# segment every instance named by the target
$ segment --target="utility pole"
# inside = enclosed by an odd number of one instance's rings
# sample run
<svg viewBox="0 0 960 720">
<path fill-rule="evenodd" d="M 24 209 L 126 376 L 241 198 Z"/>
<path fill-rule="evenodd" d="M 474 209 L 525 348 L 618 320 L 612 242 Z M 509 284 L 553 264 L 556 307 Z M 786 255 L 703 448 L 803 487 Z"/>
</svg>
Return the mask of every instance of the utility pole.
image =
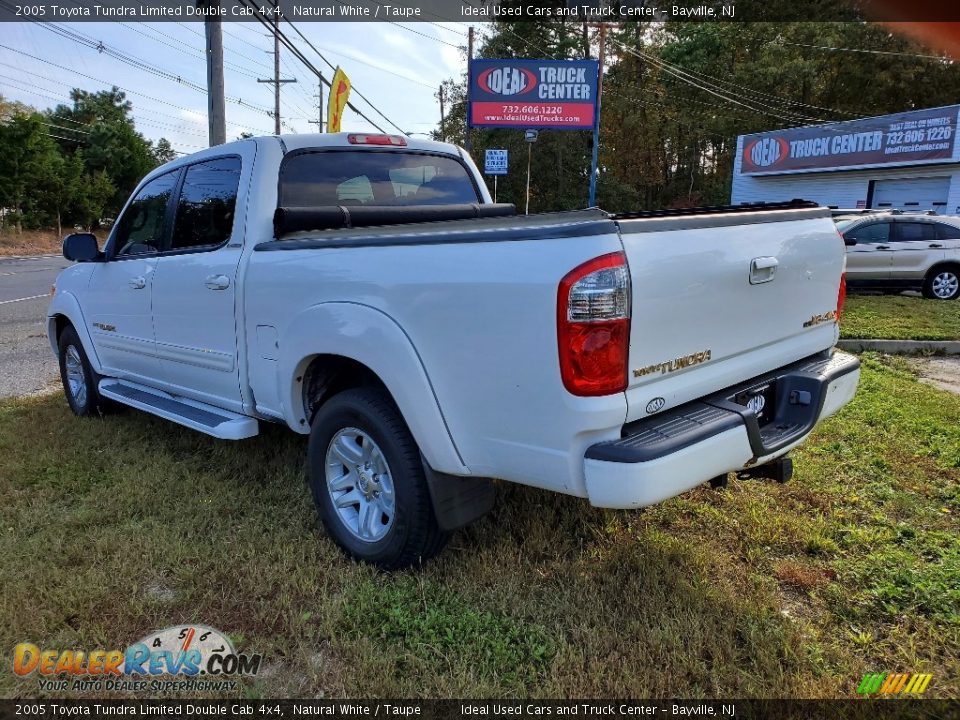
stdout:
<svg viewBox="0 0 960 720">
<path fill-rule="evenodd" d="M 279 0 L 275 0 L 273 4 L 274 10 L 273 16 L 274 24 L 273 34 L 274 36 L 274 77 L 271 79 L 257 79 L 258 83 L 274 84 L 275 102 L 274 114 L 275 124 L 275 134 L 280 135 L 281 131 L 280 96 L 280 89 L 282 84 L 297 82 L 296 79 L 280 79 L 280 32 L 279 28 L 280 16 L 278 10 L 278 6 Z"/>
<path fill-rule="evenodd" d="M 472 63 L 474 44 L 474 27 L 469 25 L 468 34 L 468 52 L 467 57 L 468 83 L 467 92 L 469 98 L 470 88 L 470 84 L 472 80 Z M 470 115 L 471 109 L 469 101 L 467 105 L 465 135 L 465 148 L 469 154 L 472 153 L 472 136 L 470 124 Z"/>
<path fill-rule="evenodd" d="M 323 132 L 324 120 L 323 94 L 324 82 L 322 73 L 318 73 L 318 94 L 316 95 L 318 104 L 318 119 L 307 121 L 311 124 L 316 124 L 318 127 L 318 132 Z"/>
<path fill-rule="evenodd" d="M 601 22 L 599 26 L 598 66 L 598 77 L 593 134 L 593 142 L 589 190 L 588 207 L 594 207 L 596 203 L 596 192 L 598 169 L 598 158 L 600 138 L 600 116 L 605 55 L 606 24 Z"/>
<path fill-rule="evenodd" d="M 204 23 L 205 27 L 207 74 L 208 114 L 208 140 L 211 147 L 226 143 L 225 120 L 225 91 L 224 80 L 222 27 L 219 15 L 207 14 Z M 198 0 L 198 6 L 209 8 L 219 7 L 219 0 Z"/>
<path fill-rule="evenodd" d="M 527 167 L 526 190 L 525 215 L 529 215 L 530 184 L 531 167 L 532 149 L 532 142 L 528 142 L 528 160 Z"/>
<path fill-rule="evenodd" d="M 446 142 L 445 127 L 444 128 L 445 116 L 445 104 L 444 87 L 442 83 L 441 83 L 438 94 L 440 106 L 440 139 L 442 142 Z"/>
</svg>

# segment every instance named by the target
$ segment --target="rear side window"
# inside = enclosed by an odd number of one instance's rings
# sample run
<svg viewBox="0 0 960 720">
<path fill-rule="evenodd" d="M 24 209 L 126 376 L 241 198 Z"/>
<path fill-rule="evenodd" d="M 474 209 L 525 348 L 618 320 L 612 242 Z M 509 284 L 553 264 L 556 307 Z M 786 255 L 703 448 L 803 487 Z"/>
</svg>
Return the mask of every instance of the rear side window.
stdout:
<svg viewBox="0 0 960 720">
<path fill-rule="evenodd" d="M 897 235 L 896 239 L 900 241 L 923 241 L 936 239 L 936 230 L 934 225 L 929 223 L 915 223 L 907 222 L 905 223 L 897 223 Z"/>
<path fill-rule="evenodd" d="M 228 240 L 232 232 L 241 167 L 241 160 L 237 157 L 227 157 L 208 161 L 189 166 L 186 171 L 179 199 L 172 238 L 172 250 L 219 246 Z"/>
<path fill-rule="evenodd" d="M 886 222 L 878 222 L 858 226 L 846 232 L 844 236 L 854 239 L 859 243 L 880 243 L 889 241 L 890 229 L 890 224 Z"/>
<path fill-rule="evenodd" d="M 335 205 L 354 206 L 370 205 L 387 206 L 455 204 L 480 202 L 479 195 L 465 166 L 457 160 L 446 156 L 415 153 L 360 151 L 323 151 L 296 154 L 285 159 L 281 170 L 280 203 L 281 207 L 309 207 Z"/>
<path fill-rule="evenodd" d="M 936 226 L 938 239 L 960 239 L 960 227 L 944 223 L 938 223 Z"/>
</svg>

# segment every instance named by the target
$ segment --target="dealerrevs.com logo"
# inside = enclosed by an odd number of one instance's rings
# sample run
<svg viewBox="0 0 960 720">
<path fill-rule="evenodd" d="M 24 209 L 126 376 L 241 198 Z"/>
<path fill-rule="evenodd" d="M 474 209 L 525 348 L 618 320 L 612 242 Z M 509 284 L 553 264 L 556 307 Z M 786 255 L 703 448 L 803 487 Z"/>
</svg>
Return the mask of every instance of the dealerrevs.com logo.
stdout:
<svg viewBox="0 0 960 720">
<path fill-rule="evenodd" d="M 129 691 L 228 691 L 236 688 L 236 676 L 254 676 L 259 672 L 262 654 L 238 654 L 229 638 L 215 628 L 199 625 L 172 626 L 150 634 L 125 649 L 43 649 L 32 643 L 20 643 L 14 648 L 13 672 L 22 677 L 37 675 L 40 690 L 51 692 L 76 691 L 84 692 Z"/>
<path fill-rule="evenodd" d="M 759 168 L 764 168 L 776 165 L 787 158 L 789 154 L 789 145 L 783 138 L 773 137 L 767 137 L 748 142 L 744 149 L 744 162 Z"/>
<path fill-rule="evenodd" d="M 932 678 L 932 674 L 924 673 L 866 673 L 856 691 L 860 695 L 902 696 L 906 697 L 923 695 Z"/>
</svg>

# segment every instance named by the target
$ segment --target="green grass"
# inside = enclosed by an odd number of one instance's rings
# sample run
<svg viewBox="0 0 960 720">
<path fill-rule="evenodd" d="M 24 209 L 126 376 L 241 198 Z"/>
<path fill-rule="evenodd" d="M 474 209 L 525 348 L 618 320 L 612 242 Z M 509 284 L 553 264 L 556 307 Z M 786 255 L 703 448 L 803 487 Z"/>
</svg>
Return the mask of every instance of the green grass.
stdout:
<svg viewBox="0 0 960 720">
<path fill-rule="evenodd" d="M 516 486 L 502 486 L 495 512 L 454 537 L 444 554 L 421 571 L 385 575 L 345 559 L 319 529 L 302 475 L 304 441 L 276 427 L 239 445 L 216 441 L 130 410 L 95 421 L 74 419 L 59 396 L 0 402 L 0 648 L 7 654 L 18 641 L 60 648 L 123 647 L 152 630 L 187 621 L 212 625 L 231 634 L 243 652 L 263 652 L 265 669 L 241 691 L 248 696 L 603 697 L 851 697 L 864 672 L 933 672 L 929 697 L 960 697 L 960 398 L 919 383 L 903 363 L 866 355 L 858 398 L 795 454 L 796 477 L 786 485 L 736 480 L 722 493 L 702 488 L 642 512 L 600 511 L 577 499 Z M 36 678 L 22 680 L 0 672 L 0 696 L 36 696 Z"/>
<path fill-rule="evenodd" d="M 918 297 L 895 295 L 859 295 L 851 294 L 847 297 L 841 320 L 841 337 L 847 339 L 960 340 L 960 302 L 931 300 Z"/>
</svg>

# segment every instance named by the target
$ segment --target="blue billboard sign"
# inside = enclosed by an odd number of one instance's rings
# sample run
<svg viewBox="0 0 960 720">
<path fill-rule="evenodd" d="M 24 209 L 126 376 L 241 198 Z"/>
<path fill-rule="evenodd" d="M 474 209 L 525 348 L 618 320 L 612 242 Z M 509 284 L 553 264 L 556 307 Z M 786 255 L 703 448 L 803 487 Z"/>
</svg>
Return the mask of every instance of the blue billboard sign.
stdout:
<svg viewBox="0 0 960 720">
<path fill-rule="evenodd" d="M 588 130 L 594 129 L 597 106 L 598 64 L 596 60 L 560 60 L 495 59 L 491 60 L 473 60 L 470 64 L 469 99 L 469 120 L 471 127 Z"/>
</svg>

